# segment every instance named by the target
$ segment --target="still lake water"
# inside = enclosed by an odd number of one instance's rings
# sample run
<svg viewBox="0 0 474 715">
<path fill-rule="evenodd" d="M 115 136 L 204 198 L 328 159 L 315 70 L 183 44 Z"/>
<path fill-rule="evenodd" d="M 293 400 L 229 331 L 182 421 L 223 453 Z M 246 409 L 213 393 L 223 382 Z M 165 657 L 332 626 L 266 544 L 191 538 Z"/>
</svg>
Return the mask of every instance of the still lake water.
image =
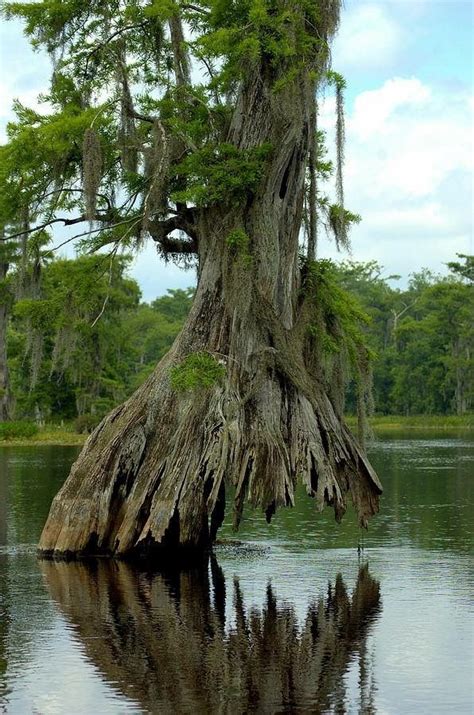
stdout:
<svg viewBox="0 0 474 715">
<path fill-rule="evenodd" d="M 0 712 L 25 714 L 190 713 L 314 713 L 467 714 L 473 712 L 473 593 L 474 435 L 393 434 L 374 443 L 369 453 L 385 487 L 381 510 L 362 537 L 350 513 L 339 527 L 329 511 L 317 516 L 311 499 L 300 499 L 295 509 L 280 511 L 269 528 L 259 514 L 249 513 L 237 537 L 246 544 L 231 543 L 235 536 L 226 522 L 220 535 L 224 542 L 210 563 L 195 571 L 141 572 L 121 563 L 69 564 L 36 561 L 35 547 L 51 501 L 79 450 L 65 447 L 0 447 Z"/>
</svg>

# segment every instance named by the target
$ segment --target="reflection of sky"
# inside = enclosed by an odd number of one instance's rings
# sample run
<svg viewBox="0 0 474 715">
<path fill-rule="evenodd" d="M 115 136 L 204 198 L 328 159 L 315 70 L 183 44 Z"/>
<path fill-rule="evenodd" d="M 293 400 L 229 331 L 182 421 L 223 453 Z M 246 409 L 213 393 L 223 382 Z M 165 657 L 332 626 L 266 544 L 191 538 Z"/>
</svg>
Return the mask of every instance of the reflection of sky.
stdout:
<svg viewBox="0 0 474 715">
<path fill-rule="evenodd" d="M 348 83 L 347 149 L 346 156 L 346 197 L 348 207 L 364 216 L 363 221 L 353 232 L 354 257 L 360 260 L 377 260 L 387 267 L 388 273 L 400 273 L 405 279 L 408 273 L 426 266 L 436 270 L 445 270 L 444 263 L 455 258 L 455 252 L 472 253 L 472 97 L 473 81 L 472 50 L 473 4 L 468 0 L 348 0 L 333 53 L 334 68 L 343 73 Z M 13 97 L 18 96 L 28 105 L 36 105 L 35 96 L 47 86 L 48 62 L 42 54 L 34 54 L 21 34 L 19 23 L 2 22 L 0 29 L 0 131 L 4 129 Z M 193 283 L 194 275 L 158 261 L 151 244 L 138 257 L 132 272 L 142 287 L 144 299 L 150 300 L 174 287 L 187 287 Z M 331 135 L 333 125 L 332 100 L 329 96 L 321 109 L 321 124 Z M 322 237 L 321 256 L 336 256 L 334 246 Z"/>
<path fill-rule="evenodd" d="M 367 646 L 372 671 L 370 676 L 376 682 L 375 703 L 377 713 L 469 713 L 470 652 L 473 646 L 471 597 L 473 582 L 467 579 L 465 558 L 409 548 L 369 550 L 370 574 L 381 582 L 382 612 L 371 628 Z M 7 672 L 10 694 L 8 712 L 20 715 L 28 712 L 81 714 L 134 712 L 133 703 L 121 695 L 119 684 L 104 683 L 99 670 L 86 658 L 84 647 L 67 621 L 38 588 L 32 588 L 33 599 L 23 613 L 21 604 L 13 610 L 7 648 L 12 654 Z M 274 547 L 264 557 L 261 553 L 239 560 L 225 556 L 218 558 L 226 576 L 228 626 L 232 626 L 233 577 L 238 576 L 246 608 L 261 608 L 265 602 L 267 585 L 270 581 L 279 604 L 285 602 L 295 607 L 301 623 L 309 603 L 326 595 L 328 582 L 340 572 L 351 592 L 357 576 L 357 553 L 351 549 L 315 551 L 307 554 L 292 554 Z M 348 686 L 348 712 L 356 712 L 359 694 L 357 679 L 358 663 L 354 660 L 345 679 Z M 41 619 L 35 625 L 24 619 L 30 609 L 41 609 Z M 31 559 L 29 581 L 41 578 Z M 22 643 L 22 653 L 18 652 L 18 643 Z"/>
<path fill-rule="evenodd" d="M 27 664 L 19 664 L 6 672 L 13 692 L 9 697 L 8 712 L 13 714 L 38 713 L 42 715 L 73 715 L 78 714 L 139 712 L 135 705 L 125 697 L 114 690 L 113 686 L 103 681 L 94 666 L 86 659 L 83 646 L 74 634 L 64 618 L 56 613 L 50 613 L 51 622 L 47 630 L 39 634 Z"/>
</svg>

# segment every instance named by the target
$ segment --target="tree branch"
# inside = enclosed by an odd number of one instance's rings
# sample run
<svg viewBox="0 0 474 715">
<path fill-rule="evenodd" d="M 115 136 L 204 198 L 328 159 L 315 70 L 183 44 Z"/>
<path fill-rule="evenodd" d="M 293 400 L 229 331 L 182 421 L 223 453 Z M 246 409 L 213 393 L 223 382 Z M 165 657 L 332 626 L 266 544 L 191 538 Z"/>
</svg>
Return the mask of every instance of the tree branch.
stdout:
<svg viewBox="0 0 474 715">
<path fill-rule="evenodd" d="M 145 27 L 147 23 L 143 22 L 132 25 L 126 26 L 118 29 L 114 32 L 105 40 L 101 42 L 96 45 L 88 52 L 85 67 L 86 74 L 89 72 L 89 65 L 90 61 L 94 54 L 95 54 L 106 46 L 116 37 L 128 31 Z"/>
<path fill-rule="evenodd" d="M 164 253 L 196 254 L 198 251 L 198 243 L 194 225 L 193 209 L 186 209 L 184 215 L 182 213 L 164 220 L 153 220 L 149 222 L 148 230 L 152 239 L 158 244 Z M 180 230 L 185 232 L 190 239 L 189 241 L 183 240 L 169 236 L 174 230 Z"/>
<path fill-rule="evenodd" d="M 205 16 L 206 17 L 208 17 L 210 13 L 205 9 L 193 4 L 187 3 L 182 3 L 182 8 L 186 10 L 190 10 L 201 14 Z"/>
<path fill-rule="evenodd" d="M 30 234 L 48 227 L 56 223 L 61 223 L 65 226 L 69 226 L 84 222 L 88 220 L 85 215 L 72 218 L 60 217 L 52 218 L 42 224 L 32 227 L 28 229 L 24 229 L 18 232 L 5 237 L 0 238 L 1 241 L 6 241 L 23 236 L 27 234 Z M 94 221 L 106 222 L 108 221 L 113 217 L 109 214 L 102 214 L 94 217 Z"/>
</svg>

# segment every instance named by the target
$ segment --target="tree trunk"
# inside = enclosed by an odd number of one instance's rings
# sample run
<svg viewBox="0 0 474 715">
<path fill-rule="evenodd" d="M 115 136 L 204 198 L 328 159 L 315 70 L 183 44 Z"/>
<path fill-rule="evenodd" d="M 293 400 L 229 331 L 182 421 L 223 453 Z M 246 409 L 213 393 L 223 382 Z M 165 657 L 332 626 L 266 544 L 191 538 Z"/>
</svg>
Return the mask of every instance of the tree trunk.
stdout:
<svg viewBox="0 0 474 715">
<path fill-rule="evenodd" d="M 98 554 L 124 556 L 149 555 L 156 550 L 203 549 L 211 545 L 224 516 L 225 484 L 235 486 L 235 519 L 238 524 L 245 499 L 266 511 L 269 520 L 277 507 L 293 505 L 296 479 L 300 477 L 321 510 L 325 504 L 333 505 L 338 521 L 344 513 L 349 492 L 363 526 L 377 510 L 381 485 L 346 425 L 341 421 L 322 387 L 306 346 L 306 302 L 302 299 L 298 250 L 304 190 L 304 173 L 308 154 L 310 118 L 314 86 L 307 78 L 300 78 L 276 93 L 261 69 L 242 86 L 227 140 L 242 150 L 270 143 L 273 150 L 261 188 L 244 206 L 206 208 L 200 212 L 196 229 L 199 252 L 199 275 L 195 299 L 186 324 L 170 350 L 143 386 L 123 405 L 114 410 L 90 436 L 66 483 L 54 500 L 39 546 L 43 555 L 56 556 Z M 170 369 L 191 353 L 204 352 L 224 361 L 226 378 L 204 391 L 176 392 L 170 383 Z M 237 228 L 249 235 L 248 256 L 239 256 L 225 238 Z"/>
<path fill-rule="evenodd" d="M 8 315 L 8 308 L 7 301 L 0 296 L 0 422 L 7 421 L 10 417 L 10 411 L 11 401 L 7 355 L 7 337 Z M 0 263 L 0 288 L 4 282 L 8 269 L 8 264 Z"/>
</svg>

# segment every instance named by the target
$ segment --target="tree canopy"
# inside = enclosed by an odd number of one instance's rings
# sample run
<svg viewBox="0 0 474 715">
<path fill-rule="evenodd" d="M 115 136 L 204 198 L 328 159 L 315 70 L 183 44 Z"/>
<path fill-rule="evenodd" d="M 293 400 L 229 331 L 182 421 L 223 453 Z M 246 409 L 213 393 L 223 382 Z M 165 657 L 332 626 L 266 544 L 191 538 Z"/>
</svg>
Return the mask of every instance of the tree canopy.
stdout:
<svg viewBox="0 0 474 715">
<path fill-rule="evenodd" d="M 154 240 L 160 253 L 182 262 L 195 256 L 200 211 L 216 204 L 232 206 L 255 194 L 268 158 L 275 148 L 269 143 L 237 140 L 238 88 L 263 64 L 274 94 L 283 92 L 303 70 L 311 75 L 315 85 L 334 84 L 338 100 L 336 181 L 337 204 L 316 190 L 315 175 L 328 176 L 334 167 L 322 157 L 323 134 L 319 133 L 320 151 L 312 158 L 308 180 L 307 233 L 313 243 L 317 228 L 315 204 L 341 244 L 347 241 L 347 224 L 359 218 L 344 209 L 342 177 L 344 130 L 342 98 L 345 83 L 342 77 L 329 69 L 329 40 L 339 20 L 339 3 L 334 0 L 306 1 L 292 5 L 254 0 L 196 2 L 192 4 L 174 1 L 93 2 L 50 0 L 32 3 L 2 3 L 5 16 L 21 18 L 34 47 L 49 52 L 53 65 L 52 79 L 40 113 L 16 102 L 16 119 L 8 125 L 8 142 L 0 151 L 0 217 L 12 236 L 27 235 L 41 227 L 92 223 L 79 231 L 83 249 L 94 250 L 107 245 L 112 252 L 137 246 L 148 236 Z M 316 107 L 311 118 L 316 123 Z"/>
</svg>

